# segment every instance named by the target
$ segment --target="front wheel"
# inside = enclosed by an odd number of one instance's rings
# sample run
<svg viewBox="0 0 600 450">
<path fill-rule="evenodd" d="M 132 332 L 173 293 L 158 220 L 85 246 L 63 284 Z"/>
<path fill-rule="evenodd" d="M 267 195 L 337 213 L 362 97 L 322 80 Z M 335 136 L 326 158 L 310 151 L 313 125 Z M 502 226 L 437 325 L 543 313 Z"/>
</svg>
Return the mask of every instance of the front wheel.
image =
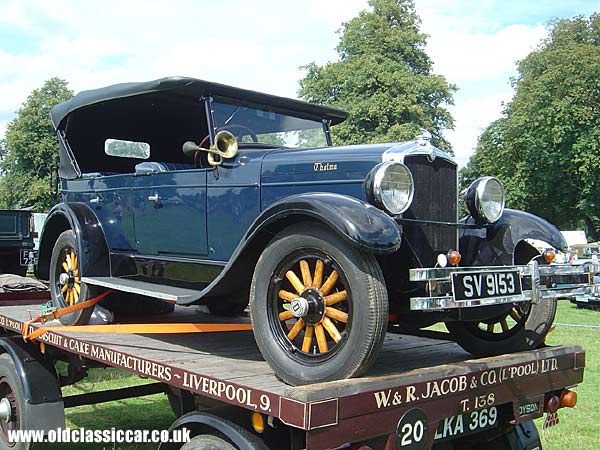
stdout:
<svg viewBox="0 0 600 450">
<path fill-rule="evenodd" d="M 501 354 L 530 350 L 540 347 L 544 342 L 546 336 L 551 328 L 556 311 L 557 299 L 547 299 L 535 304 L 527 302 L 515 304 L 507 313 L 479 322 L 449 322 L 445 324 L 453 339 L 468 352 L 477 357 L 493 356 Z"/>
<path fill-rule="evenodd" d="M 250 296 L 250 312 L 256 341 L 263 356 L 282 380 L 295 385 L 353 377 L 361 374 L 371 365 L 380 350 L 387 326 L 388 298 L 380 267 L 373 255 L 360 253 L 354 247 L 331 231 L 318 225 L 306 223 L 286 229 L 269 244 L 258 260 L 252 282 Z"/>
<path fill-rule="evenodd" d="M 73 230 L 67 230 L 58 237 L 52 252 L 50 266 L 50 286 L 52 303 L 54 307 L 61 308 L 74 305 L 93 298 L 101 293 L 100 288 L 82 283 L 81 278 L 77 241 Z M 60 322 L 64 325 L 79 325 L 88 323 L 94 308 L 90 307 L 60 317 Z"/>
</svg>

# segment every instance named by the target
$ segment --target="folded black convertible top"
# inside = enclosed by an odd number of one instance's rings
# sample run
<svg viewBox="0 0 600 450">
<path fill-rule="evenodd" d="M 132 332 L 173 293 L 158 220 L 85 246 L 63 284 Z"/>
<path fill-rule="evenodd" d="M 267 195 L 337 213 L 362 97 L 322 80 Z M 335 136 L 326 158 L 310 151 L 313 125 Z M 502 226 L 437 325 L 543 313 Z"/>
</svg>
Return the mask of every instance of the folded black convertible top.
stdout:
<svg viewBox="0 0 600 450">
<path fill-rule="evenodd" d="M 107 101 L 146 94 L 164 92 L 172 95 L 198 99 L 204 96 L 209 95 L 247 102 L 252 104 L 269 106 L 284 110 L 294 111 L 301 114 L 331 120 L 332 124 L 338 124 L 347 118 L 347 112 L 336 108 L 322 106 L 302 101 L 229 86 L 187 77 L 166 77 L 154 81 L 123 83 L 97 89 L 81 92 L 71 99 L 53 107 L 50 114 L 55 128 L 61 128 L 66 118 L 73 112 L 82 108 Z"/>
</svg>

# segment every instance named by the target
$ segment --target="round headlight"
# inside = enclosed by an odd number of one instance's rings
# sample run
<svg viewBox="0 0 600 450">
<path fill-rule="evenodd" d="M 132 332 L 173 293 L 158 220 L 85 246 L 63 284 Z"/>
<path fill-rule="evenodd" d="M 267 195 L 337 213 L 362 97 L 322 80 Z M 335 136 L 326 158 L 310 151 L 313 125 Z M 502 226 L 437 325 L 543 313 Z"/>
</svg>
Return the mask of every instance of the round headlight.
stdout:
<svg viewBox="0 0 600 450">
<path fill-rule="evenodd" d="M 413 178 L 411 172 L 404 164 L 392 161 L 388 161 L 374 167 L 368 176 L 366 185 L 367 195 L 370 201 L 374 204 L 392 214 L 400 214 L 404 212 L 409 208 L 413 198 L 414 188 Z"/>
<path fill-rule="evenodd" d="M 503 187 L 500 181 L 493 177 L 483 177 L 473 182 L 468 189 L 466 193 L 465 199 L 467 207 L 472 216 L 479 221 L 491 223 L 495 222 L 499 219 L 503 212 L 505 200 Z"/>
</svg>

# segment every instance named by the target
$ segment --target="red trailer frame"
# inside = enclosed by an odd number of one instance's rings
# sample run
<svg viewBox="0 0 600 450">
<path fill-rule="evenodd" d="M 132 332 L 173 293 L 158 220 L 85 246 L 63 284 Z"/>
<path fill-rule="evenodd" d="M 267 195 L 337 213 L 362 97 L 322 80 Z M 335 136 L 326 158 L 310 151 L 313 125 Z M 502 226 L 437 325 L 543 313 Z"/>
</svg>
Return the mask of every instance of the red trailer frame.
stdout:
<svg viewBox="0 0 600 450">
<path fill-rule="evenodd" d="M 507 448 L 525 448 L 524 436 L 531 433 L 531 421 L 561 405 L 560 400 L 569 389 L 582 382 L 586 353 L 578 346 L 547 347 L 538 350 L 475 360 L 440 333 L 434 338 L 387 333 L 380 359 L 363 378 L 292 387 L 280 382 L 261 356 L 249 331 L 178 335 L 78 333 L 50 329 L 35 342 L 23 343 L 21 337 L 15 338 L 13 333 L 20 333 L 24 322 L 30 319 L 35 306 L 14 306 L 0 306 L 0 327 L 7 331 L 0 345 L 7 352 L 15 355 L 14 346 L 45 367 L 60 359 L 69 362 L 73 368 L 72 378 L 61 383 L 70 384 L 84 377 L 88 367 L 109 366 L 121 368 L 138 375 L 156 380 L 158 384 L 55 399 L 64 407 L 143 395 L 164 391 L 179 403 L 180 412 L 192 412 L 174 423 L 172 428 L 187 426 L 196 420 L 208 427 L 219 429 L 220 423 L 206 424 L 207 418 L 196 410 L 229 411 L 223 415 L 223 423 L 235 422 L 253 436 L 248 442 L 258 439 L 264 447 L 249 443 L 244 447 L 225 431 L 219 430 L 240 448 L 279 448 L 318 450 L 338 448 L 407 449 L 450 448 L 444 442 L 485 442 L 496 438 L 508 441 Z M 171 322 L 214 322 L 216 317 L 199 313 L 189 308 L 179 308 L 167 318 Z M 493 427 L 473 433 L 464 433 L 468 421 L 485 413 L 489 423 L 492 409 L 496 416 Z M 261 434 L 256 433 L 252 422 L 253 418 L 267 424 Z M 286 441 L 277 447 L 266 447 L 274 439 L 280 443 L 282 432 Z M 155 317 L 144 322 L 164 322 L 165 317 Z M 22 361 L 15 361 L 27 373 Z M 24 385 L 31 385 L 31 380 L 23 379 Z"/>
</svg>

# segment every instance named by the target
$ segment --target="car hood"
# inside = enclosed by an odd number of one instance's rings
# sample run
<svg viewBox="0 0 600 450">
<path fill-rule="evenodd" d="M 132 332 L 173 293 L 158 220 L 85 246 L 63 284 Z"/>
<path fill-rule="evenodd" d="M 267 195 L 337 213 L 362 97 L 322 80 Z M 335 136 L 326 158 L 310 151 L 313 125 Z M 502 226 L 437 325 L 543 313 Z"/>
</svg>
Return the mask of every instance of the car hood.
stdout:
<svg viewBox="0 0 600 450">
<path fill-rule="evenodd" d="M 373 166 L 382 161 L 382 154 L 395 144 L 386 144 L 361 145 L 300 149 L 284 149 L 271 152 L 265 156 L 262 166 L 262 176 L 268 178 L 304 174 L 337 174 L 360 173 L 365 175 Z"/>
<path fill-rule="evenodd" d="M 453 159 L 448 155 L 427 142 L 410 141 L 402 143 L 388 143 L 302 149 L 284 149 L 273 151 L 264 156 L 262 167 L 262 176 L 268 178 L 288 177 L 284 180 L 292 181 L 294 175 L 311 174 L 326 176 L 330 178 L 345 178 L 352 174 L 356 177 L 365 175 L 378 163 L 389 160 L 402 161 L 407 154 L 422 153 L 448 159 Z"/>
</svg>

